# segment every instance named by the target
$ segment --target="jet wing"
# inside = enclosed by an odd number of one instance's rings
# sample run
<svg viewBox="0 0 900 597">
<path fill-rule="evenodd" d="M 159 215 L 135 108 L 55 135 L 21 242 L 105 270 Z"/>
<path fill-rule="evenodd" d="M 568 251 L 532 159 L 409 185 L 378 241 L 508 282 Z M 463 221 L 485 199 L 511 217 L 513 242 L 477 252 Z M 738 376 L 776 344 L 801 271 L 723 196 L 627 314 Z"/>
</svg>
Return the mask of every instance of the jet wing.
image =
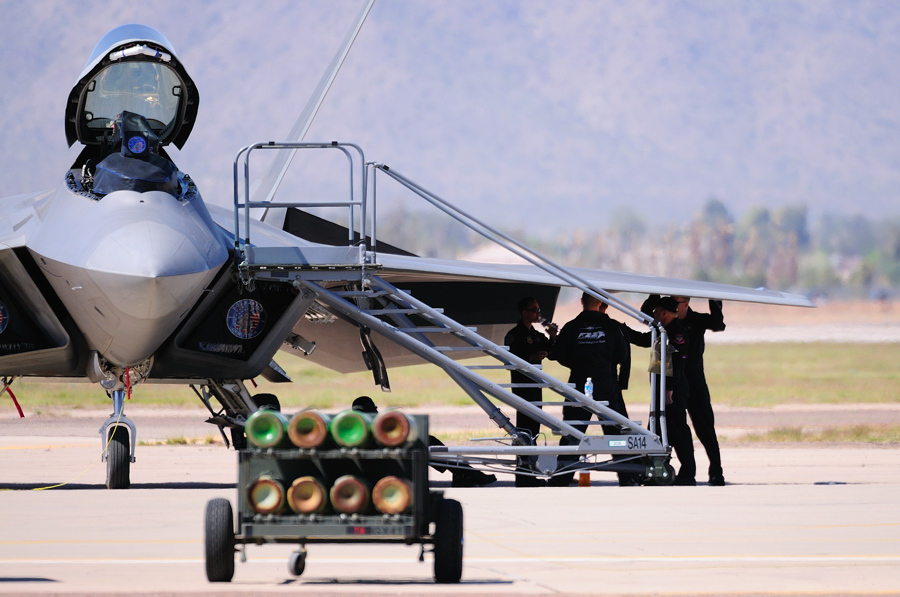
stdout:
<svg viewBox="0 0 900 597">
<path fill-rule="evenodd" d="M 0 199 L 0 250 L 25 246 L 28 227 L 39 218 L 40 202 L 51 195 L 53 190 L 48 191 L 11 196 Z"/>
<path fill-rule="evenodd" d="M 482 263 L 421 257 L 384 252 L 378 252 L 379 275 L 392 282 L 463 282 L 522 283 L 562 287 L 571 286 L 556 276 L 535 265 Z M 806 296 L 758 288 L 754 289 L 734 285 L 606 270 L 583 268 L 569 268 L 570 272 L 599 288 L 611 293 L 621 292 L 683 296 L 694 298 L 723 300 L 788 306 L 815 307 Z M 311 248 L 317 244 L 255 220 L 251 220 L 251 237 L 255 246 Z M 228 232 L 233 230 L 234 214 L 230 210 L 209 206 L 213 219 Z"/>
<path fill-rule="evenodd" d="M 4 375 L 69 376 L 82 376 L 85 369 L 84 355 L 78 334 L 68 323 L 64 310 L 57 304 L 43 277 L 38 271 L 26 247 L 29 232 L 40 219 L 42 201 L 53 193 L 49 191 L 0 198 L 0 370 Z"/>
<path fill-rule="evenodd" d="M 580 268 L 570 268 L 571 272 L 594 286 L 612 293 L 624 292 L 644 294 L 656 294 L 790 306 L 814 307 L 813 303 L 805 296 L 760 288 L 754 289 L 732 285 L 615 271 Z M 569 286 L 558 278 L 534 265 L 479 263 L 456 260 L 444 260 L 383 254 L 379 256 L 378 261 L 382 268 L 380 276 L 391 281 L 426 281 L 445 280 L 468 281 L 521 282 L 559 286 Z"/>
<path fill-rule="evenodd" d="M 514 306 L 522 296 L 533 296 L 538 299 L 547 317 L 552 319 L 560 289 L 571 285 L 536 265 L 499 264 L 417 257 L 409 254 L 400 254 L 391 246 L 391 252 L 377 252 L 375 274 L 464 325 L 476 326 L 479 334 L 501 345 L 505 335 L 518 319 Z M 712 299 L 804 307 L 815 306 L 809 299 L 801 295 L 715 283 L 584 268 L 573 268 L 568 271 L 593 286 L 611 293 L 626 292 L 644 294 L 676 295 Z M 292 332 L 298 337 L 315 344 L 315 351 L 284 347 L 285 351 L 304 356 L 314 362 L 341 372 L 365 371 L 359 327 L 336 314 L 329 314 L 322 304 L 296 321 Z M 278 248 L 302 254 L 323 246 L 256 220 L 251 220 L 251 239 L 255 248 Z M 380 342 L 378 348 L 387 367 L 423 363 L 420 358 L 389 342 Z M 234 213 L 220 207 L 208 206 L 212 217 L 229 234 L 233 233 Z M 347 240 L 346 229 L 334 238 Z"/>
</svg>

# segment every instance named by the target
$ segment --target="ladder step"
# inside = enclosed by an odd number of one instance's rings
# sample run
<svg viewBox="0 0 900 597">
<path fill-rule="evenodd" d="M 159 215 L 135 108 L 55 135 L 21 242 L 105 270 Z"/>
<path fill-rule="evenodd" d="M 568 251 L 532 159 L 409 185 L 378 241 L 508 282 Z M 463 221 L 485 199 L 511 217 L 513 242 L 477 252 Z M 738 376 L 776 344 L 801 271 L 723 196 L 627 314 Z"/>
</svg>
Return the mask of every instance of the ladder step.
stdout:
<svg viewBox="0 0 900 597">
<path fill-rule="evenodd" d="M 421 326 L 409 327 L 397 328 L 398 331 L 406 333 L 459 333 L 456 331 L 447 327 L 441 327 L 435 326 L 431 327 Z M 465 328 L 471 331 L 476 331 L 476 328 Z"/>
<path fill-rule="evenodd" d="M 383 290 L 377 291 L 370 291 L 350 290 L 348 291 L 334 291 L 334 294 L 346 298 L 353 298 L 362 297 L 375 298 L 384 296 L 388 296 L 392 293 Z"/>
<path fill-rule="evenodd" d="M 509 365 L 474 365 L 466 367 L 471 370 L 516 370 L 520 368 L 515 365 L 507 364 Z M 539 368 L 541 367 L 536 365 L 535 367 Z"/>
<path fill-rule="evenodd" d="M 541 403 L 545 405 L 556 406 L 579 406 L 583 407 L 584 405 L 573 400 L 569 401 L 557 401 L 551 402 L 545 401 Z M 608 406 L 608 401 L 595 401 L 597 405 Z"/>
<path fill-rule="evenodd" d="M 546 383 L 503 383 L 501 384 L 496 384 L 501 387 L 512 388 L 545 388 L 550 386 Z"/>
<path fill-rule="evenodd" d="M 365 310 L 364 312 L 371 315 L 400 314 L 417 314 L 424 315 L 428 313 L 428 312 L 413 308 L 385 308 L 383 309 L 377 309 Z M 436 308 L 431 311 L 438 313 L 443 313 L 443 308 Z"/>
<path fill-rule="evenodd" d="M 483 352 L 487 350 L 485 347 L 477 346 L 460 346 L 456 347 L 446 346 L 435 346 L 434 349 L 440 352 L 447 352 L 470 351 L 481 351 Z"/>
</svg>

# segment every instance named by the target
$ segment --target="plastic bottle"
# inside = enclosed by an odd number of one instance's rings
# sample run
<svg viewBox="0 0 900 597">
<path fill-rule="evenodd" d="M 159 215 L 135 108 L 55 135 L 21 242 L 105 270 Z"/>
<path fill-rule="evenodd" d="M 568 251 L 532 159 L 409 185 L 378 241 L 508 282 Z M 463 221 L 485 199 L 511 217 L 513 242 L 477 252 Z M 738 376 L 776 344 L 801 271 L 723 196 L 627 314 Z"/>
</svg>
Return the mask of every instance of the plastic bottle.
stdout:
<svg viewBox="0 0 900 597">
<path fill-rule="evenodd" d="M 584 393 L 587 398 L 593 400 L 593 383 L 591 377 L 587 377 L 584 388 Z"/>
</svg>

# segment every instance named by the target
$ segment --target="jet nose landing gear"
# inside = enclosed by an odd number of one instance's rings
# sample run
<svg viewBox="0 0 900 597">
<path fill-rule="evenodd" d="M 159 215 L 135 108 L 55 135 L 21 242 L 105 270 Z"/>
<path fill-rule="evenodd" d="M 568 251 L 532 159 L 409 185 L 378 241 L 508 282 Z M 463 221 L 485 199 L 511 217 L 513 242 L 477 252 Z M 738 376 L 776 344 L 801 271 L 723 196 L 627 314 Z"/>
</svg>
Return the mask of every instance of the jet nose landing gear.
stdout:
<svg viewBox="0 0 900 597">
<path fill-rule="evenodd" d="M 124 407 L 125 389 L 120 389 L 112 391 L 112 398 L 114 402 L 114 412 L 102 425 L 99 431 L 103 447 L 102 461 L 107 462 L 107 475 L 106 486 L 110 489 L 126 489 L 130 487 L 130 463 L 135 461 L 136 435 L 136 428 L 133 422 L 124 415 Z"/>
</svg>

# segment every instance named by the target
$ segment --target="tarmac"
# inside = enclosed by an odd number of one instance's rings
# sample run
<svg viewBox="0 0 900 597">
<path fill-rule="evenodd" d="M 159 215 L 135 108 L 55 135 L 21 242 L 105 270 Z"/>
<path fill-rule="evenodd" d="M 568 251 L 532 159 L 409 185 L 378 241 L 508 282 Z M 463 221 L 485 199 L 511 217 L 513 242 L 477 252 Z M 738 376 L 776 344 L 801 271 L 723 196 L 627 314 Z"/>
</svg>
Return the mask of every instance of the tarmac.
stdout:
<svg viewBox="0 0 900 597">
<path fill-rule="evenodd" d="M 421 563 L 419 546 L 380 544 L 309 544 L 306 571 L 298 578 L 288 573 L 287 560 L 295 545 L 246 546 L 231 583 L 208 583 L 204 566 L 204 508 L 210 499 L 220 497 L 236 502 L 236 455 L 222 446 L 140 445 L 131 471 L 132 489 L 107 491 L 97 432 L 101 418 L 88 424 L 76 417 L 62 424 L 40 427 L 65 434 L 37 435 L 7 419 L 0 423 L 0 594 L 43 595 L 257 595 L 261 594 L 358 595 L 787 595 L 900 595 L 900 446 L 725 445 L 723 451 L 728 485 L 687 487 L 618 487 L 611 474 L 593 473 L 591 487 L 514 488 L 508 475 L 487 488 L 451 488 L 448 476 L 432 473 L 432 486 L 464 505 L 465 547 L 462 581 L 454 586 L 434 583 L 431 553 Z M 707 466 L 698 443 L 698 468 Z M 154 428 L 145 421 L 137 429 L 144 432 Z"/>
</svg>

